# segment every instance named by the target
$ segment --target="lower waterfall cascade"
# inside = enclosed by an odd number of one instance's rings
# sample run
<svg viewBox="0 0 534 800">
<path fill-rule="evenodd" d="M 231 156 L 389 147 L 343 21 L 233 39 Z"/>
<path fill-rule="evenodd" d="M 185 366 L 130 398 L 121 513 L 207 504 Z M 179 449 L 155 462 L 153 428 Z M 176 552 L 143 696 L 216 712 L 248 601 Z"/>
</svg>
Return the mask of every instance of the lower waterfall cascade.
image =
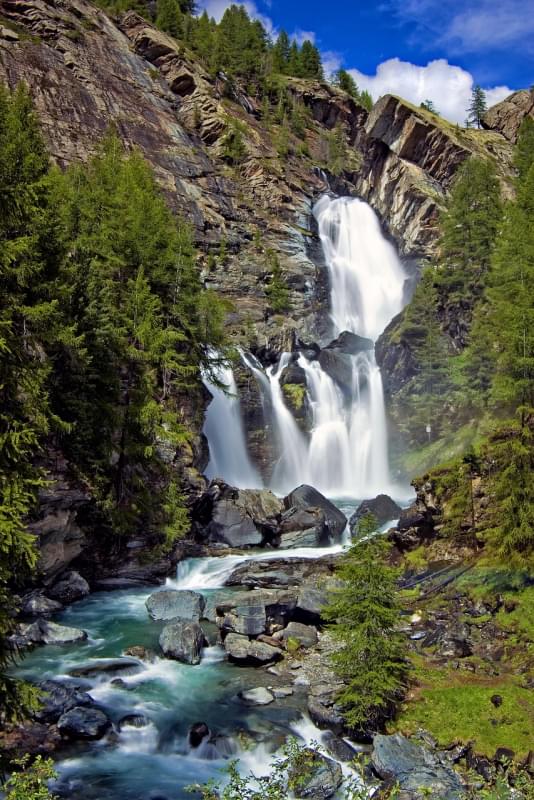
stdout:
<svg viewBox="0 0 534 800">
<path fill-rule="evenodd" d="M 386 239 L 376 215 L 369 205 L 358 199 L 323 195 L 314 206 L 313 213 L 317 222 L 330 283 L 330 313 L 332 340 L 346 333 L 361 337 L 360 349 L 342 353 L 350 376 L 350 390 L 344 389 L 323 367 L 320 361 L 302 353 L 282 353 L 278 364 L 265 370 L 250 354 L 242 353 L 243 363 L 254 375 L 263 399 L 264 413 L 272 433 L 277 458 L 269 475 L 262 481 L 247 452 L 242 427 L 239 436 L 234 436 L 235 426 L 219 424 L 219 431 L 214 435 L 210 409 L 204 431 L 208 438 L 211 455 L 207 475 L 220 477 L 230 483 L 236 474 L 246 475 L 246 486 L 266 486 L 278 494 L 285 494 L 301 483 L 308 483 L 329 497 L 369 497 L 382 491 L 394 492 L 389 475 L 386 414 L 381 374 L 374 355 L 374 343 L 394 316 L 400 312 L 404 304 L 406 273 L 393 245 Z M 311 410 L 311 426 L 308 433 L 301 429 L 286 402 L 280 380 L 289 363 L 296 363 L 305 373 L 308 403 Z M 239 400 L 235 395 L 235 381 L 230 371 L 219 377 L 230 387 L 228 396 L 219 391 L 211 405 L 226 405 L 225 416 L 239 417 Z M 227 461 L 231 451 L 233 463 Z"/>
</svg>

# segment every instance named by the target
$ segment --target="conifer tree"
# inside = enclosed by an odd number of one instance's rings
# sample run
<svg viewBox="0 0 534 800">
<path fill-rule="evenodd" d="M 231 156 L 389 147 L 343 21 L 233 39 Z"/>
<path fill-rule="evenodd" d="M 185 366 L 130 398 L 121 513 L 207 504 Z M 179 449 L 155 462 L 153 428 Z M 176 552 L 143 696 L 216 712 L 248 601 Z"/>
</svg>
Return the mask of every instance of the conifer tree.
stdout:
<svg viewBox="0 0 534 800">
<path fill-rule="evenodd" d="M 302 72 L 300 54 L 299 48 L 297 42 L 293 40 L 290 47 L 289 52 L 288 62 L 287 69 L 287 74 L 294 77 L 303 77 Z"/>
<path fill-rule="evenodd" d="M 309 40 L 305 40 L 302 45 L 299 58 L 299 69 L 300 73 L 299 77 L 318 79 L 320 80 L 324 77 L 320 53 L 317 47 Z"/>
<path fill-rule="evenodd" d="M 175 38 L 179 38 L 183 33 L 183 17 L 180 5 L 177 0 L 157 0 L 157 10 L 156 23 L 157 27 Z"/>
<path fill-rule="evenodd" d="M 395 571 L 386 562 L 388 546 L 381 536 L 371 536 L 376 527 L 376 520 L 369 515 L 360 520 L 359 529 L 361 540 L 344 555 L 336 572 L 343 585 L 333 595 L 332 603 L 325 609 L 326 618 L 332 622 L 332 632 L 340 644 L 340 649 L 333 657 L 333 667 L 347 685 L 337 698 L 347 722 L 355 730 L 376 728 L 388 713 L 402 688 L 405 671 L 402 640 L 397 631 L 399 612 L 396 598 Z"/>
<path fill-rule="evenodd" d="M 340 68 L 335 75 L 335 84 L 341 89 L 346 92 L 354 98 L 359 99 L 359 93 L 357 85 L 353 77 L 344 69 Z"/>
<path fill-rule="evenodd" d="M 373 99 L 370 93 L 366 89 L 359 94 L 359 101 L 362 106 L 369 111 L 371 111 L 373 104 Z"/>
<path fill-rule="evenodd" d="M 286 31 L 282 29 L 273 48 L 273 72 L 283 74 L 287 72 L 289 63 L 290 51 L 290 42 L 289 37 Z"/>
<path fill-rule="evenodd" d="M 476 85 L 472 91 L 471 101 L 468 110 L 468 120 L 479 128 L 481 127 L 483 117 L 487 110 L 486 96 L 485 93 L 479 85 Z"/>
<path fill-rule="evenodd" d="M 523 121 L 518 132 L 518 140 L 514 155 L 514 164 L 518 172 L 519 183 L 525 180 L 531 166 L 534 162 L 534 119 L 528 115 Z"/>
</svg>

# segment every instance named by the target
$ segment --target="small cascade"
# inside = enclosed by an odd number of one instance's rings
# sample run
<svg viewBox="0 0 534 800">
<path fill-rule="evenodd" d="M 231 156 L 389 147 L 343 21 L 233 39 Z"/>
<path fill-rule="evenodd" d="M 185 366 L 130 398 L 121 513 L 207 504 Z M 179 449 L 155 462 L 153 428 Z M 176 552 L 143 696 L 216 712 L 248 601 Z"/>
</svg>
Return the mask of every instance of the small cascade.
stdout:
<svg viewBox="0 0 534 800">
<path fill-rule="evenodd" d="M 218 477 L 224 478 L 229 484 L 245 488 L 259 488 L 264 485 L 257 469 L 253 466 L 248 453 L 242 419 L 238 392 L 232 368 L 220 366 L 216 378 L 226 388 L 222 389 L 207 377 L 203 379 L 213 398 L 207 410 L 203 431 L 209 441 L 210 459 L 205 475 L 211 479 Z"/>
</svg>

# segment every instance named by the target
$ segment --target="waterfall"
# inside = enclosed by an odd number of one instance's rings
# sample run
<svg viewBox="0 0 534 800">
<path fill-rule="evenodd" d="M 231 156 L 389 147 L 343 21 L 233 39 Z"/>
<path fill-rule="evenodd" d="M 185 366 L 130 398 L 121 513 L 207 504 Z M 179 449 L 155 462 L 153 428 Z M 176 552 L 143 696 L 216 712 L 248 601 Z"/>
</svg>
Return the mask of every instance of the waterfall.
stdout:
<svg viewBox="0 0 534 800">
<path fill-rule="evenodd" d="M 217 372 L 217 379 L 225 388 L 221 388 L 205 376 L 204 381 L 213 398 L 207 410 L 203 431 L 209 441 L 210 459 L 205 475 L 210 479 L 217 477 L 224 478 L 229 484 L 245 488 L 261 488 L 263 483 L 258 471 L 253 465 L 248 454 L 241 413 L 239 397 L 233 371 L 229 366 L 220 366 Z"/>
<path fill-rule="evenodd" d="M 317 359 L 301 354 L 283 353 L 278 364 L 265 370 L 251 354 L 241 353 L 242 361 L 256 379 L 263 401 L 265 423 L 272 432 L 277 458 L 265 483 L 277 493 L 286 494 L 301 483 L 309 483 L 328 496 L 364 498 L 390 489 L 387 442 L 387 429 L 382 380 L 373 349 L 345 348 L 341 345 L 334 349 L 350 374 L 349 386 L 341 387 Z M 405 272 L 393 246 L 385 237 L 376 214 L 364 201 L 351 198 L 335 198 L 324 194 L 314 208 L 330 282 L 330 313 L 332 338 L 347 332 L 375 342 L 390 321 L 403 307 Z M 229 483 L 245 488 L 262 486 L 262 480 L 248 457 L 234 375 L 229 368 L 221 371 L 219 379 L 229 387 L 229 394 L 209 384 L 214 399 L 208 409 L 204 431 L 209 440 L 211 457 L 207 477 L 221 476 Z M 284 370 L 294 359 L 305 374 L 312 428 L 308 434 L 301 430 L 285 400 L 281 380 Z M 371 346 L 362 341 L 361 348 Z"/>
</svg>

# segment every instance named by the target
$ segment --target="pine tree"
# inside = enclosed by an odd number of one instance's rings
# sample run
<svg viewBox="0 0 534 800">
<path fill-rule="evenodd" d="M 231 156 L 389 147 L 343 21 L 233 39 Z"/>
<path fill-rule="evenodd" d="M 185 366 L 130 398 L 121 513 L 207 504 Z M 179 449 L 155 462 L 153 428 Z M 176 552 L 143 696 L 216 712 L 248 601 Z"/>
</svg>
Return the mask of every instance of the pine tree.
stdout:
<svg viewBox="0 0 534 800">
<path fill-rule="evenodd" d="M 341 89 L 346 92 L 354 98 L 359 99 L 359 93 L 357 85 L 353 77 L 344 69 L 340 68 L 335 74 L 334 82 Z"/>
<path fill-rule="evenodd" d="M 363 107 L 369 111 L 371 111 L 373 104 L 373 99 L 370 93 L 366 89 L 360 93 L 359 98 L 359 102 Z"/>
<path fill-rule="evenodd" d="M 159 29 L 167 33 L 175 38 L 179 38 L 183 33 L 183 17 L 180 5 L 176 0 L 157 0 L 157 9 L 156 24 Z"/>
<path fill-rule="evenodd" d="M 420 107 L 438 116 L 439 116 L 439 112 L 437 110 L 433 101 L 429 99 L 426 99 L 426 100 L 420 103 Z"/>
<path fill-rule="evenodd" d="M 320 53 L 317 47 L 309 40 L 305 40 L 302 45 L 300 52 L 299 65 L 300 73 L 299 77 L 317 79 L 322 80 L 324 76 L 323 71 Z"/>
<path fill-rule="evenodd" d="M 389 713 L 402 688 L 405 671 L 402 640 L 397 631 L 399 612 L 396 598 L 395 571 L 386 564 L 388 546 L 380 536 L 362 539 L 345 554 L 336 572 L 337 577 L 342 581 L 342 587 L 335 592 L 332 602 L 325 610 L 325 615 L 332 623 L 332 632 L 342 647 L 333 657 L 333 667 L 347 685 L 337 698 L 349 727 L 357 730 L 376 729 Z M 360 520 L 360 530 L 365 536 L 376 529 L 376 520 L 371 516 Z"/>
<path fill-rule="evenodd" d="M 479 128 L 481 127 L 483 117 L 487 111 L 486 94 L 478 84 L 472 89 L 472 95 L 470 104 L 468 108 L 468 120 Z"/>
<path fill-rule="evenodd" d="M 289 37 L 286 31 L 282 29 L 273 48 L 273 72 L 278 73 L 285 74 L 288 69 L 290 53 L 290 42 Z"/>
<path fill-rule="evenodd" d="M 295 40 L 293 40 L 290 47 L 287 68 L 287 74 L 294 77 L 303 77 L 302 72 L 300 53 L 299 48 Z"/>
<path fill-rule="evenodd" d="M 328 133 L 326 141 L 327 147 L 326 167 L 331 174 L 339 177 L 345 168 L 347 153 L 346 133 L 342 124 L 338 123 L 333 130 Z"/>
<path fill-rule="evenodd" d="M 518 178 L 520 182 L 525 180 L 530 168 L 534 162 L 534 119 L 528 115 L 523 121 L 518 132 L 518 140 L 514 155 L 514 164 L 518 172 Z"/>
</svg>

